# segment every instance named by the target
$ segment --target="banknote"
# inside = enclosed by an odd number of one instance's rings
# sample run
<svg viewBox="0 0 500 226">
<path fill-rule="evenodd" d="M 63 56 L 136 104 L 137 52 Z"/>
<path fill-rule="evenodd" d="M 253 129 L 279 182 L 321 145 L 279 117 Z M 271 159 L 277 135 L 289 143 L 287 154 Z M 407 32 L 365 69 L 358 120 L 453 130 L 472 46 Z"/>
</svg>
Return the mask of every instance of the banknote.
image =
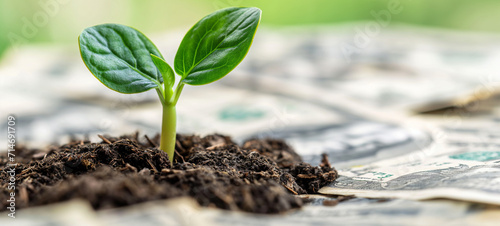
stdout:
<svg viewBox="0 0 500 226">
<path fill-rule="evenodd" d="M 126 207 L 95 212 L 95 218 L 99 220 L 104 225 L 122 226 L 133 225 L 155 226 L 156 225 L 176 225 L 183 226 L 200 225 L 213 226 L 217 225 L 202 214 L 205 210 L 193 199 L 185 197 L 186 198 L 178 198 L 170 200 L 161 200 L 143 203 Z"/>
<path fill-rule="evenodd" d="M 292 127 L 282 131 L 271 134 L 261 133 L 256 134 L 257 137 L 264 137 L 269 136 L 275 138 L 284 139 L 301 154 L 304 160 L 314 165 L 318 165 L 321 160 L 320 158 L 322 153 L 326 153 L 334 166 L 338 169 L 348 168 L 352 166 L 368 164 L 372 162 L 405 154 L 419 149 L 422 145 L 426 145 L 431 142 L 428 134 L 420 130 L 405 128 L 397 125 L 374 121 L 356 121 L 336 124 L 329 124 L 318 126 L 314 126 Z"/>
<path fill-rule="evenodd" d="M 213 213 L 208 218 L 210 218 L 219 225 L 312 225 L 330 225 L 334 224 L 345 225 L 436 225 L 440 224 L 451 225 L 495 225 L 500 219 L 498 215 L 499 208 L 494 208 L 486 215 L 479 216 L 489 207 L 462 202 L 442 201 L 429 201 L 423 202 L 407 200 L 384 200 L 354 199 L 349 201 L 339 203 L 337 206 L 333 207 L 321 205 L 310 205 L 303 208 L 302 210 L 282 216 L 256 216 L 234 213 L 223 215 Z"/>
<path fill-rule="evenodd" d="M 277 138 L 284 139 L 295 147 L 305 160 L 313 164 L 319 163 L 318 154 L 327 153 L 335 166 L 340 169 L 373 162 L 380 160 L 410 153 L 430 145 L 432 141 L 432 135 L 429 131 L 439 130 L 431 123 L 422 124 L 420 119 L 409 120 L 409 115 L 392 109 L 376 108 L 362 104 L 352 98 L 340 92 L 323 92 L 310 84 L 270 77 L 265 77 L 250 81 L 249 77 L 240 76 L 239 78 L 225 81 L 221 84 L 230 87 L 234 87 L 258 93 L 286 97 L 314 104 L 342 116 L 342 120 L 333 124 L 328 122 L 318 125 L 308 125 L 300 127 L 289 126 L 284 129 L 270 134 L 261 131 L 251 136 L 263 137 L 267 136 Z M 244 86 L 238 84 L 254 84 L 250 86 Z"/>
<path fill-rule="evenodd" d="M 267 215 L 228 211 L 211 208 L 201 208 L 194 200 L 187 198 L 149 202 L 115 209 L 95 211 L 90 208 L 89 204 L 80 199 L 52 205 L 21 210 L 15 219 L 9 219 L 5 216 L 0 216 L 0 224 L 5 225 L 103 225 L 118 225 L 122 226 L 135 225 L 188 225 L 232 225 L 329 225 L 333 224 L 350 225 L 434 225 L 438 224 L 455 225 L 496 225 L 500 217 L 500 208 L 487 205 L 448 200 L 423 201 L 355 198 L 340 202 L 334 206 L 324 203 L 337 199 L 334 197 L 315 195 L 311 195 L 307 199 L 311 202 L 300 209 L 277 215 Z"/>
<path fill-rule="evenodd" d="M 69 201 L 38 207 L 31 207 L 26 209 L 18 210 L 15 218 L 8 217 L 7 214 L 0 216 L 0 225 L 29 226 L 47 225 L 60 226 L 73 225 L 80 226 L 137 225 L 171 225 L 175 226 L 194 225 L 213 225 L 202 216 L 195 216 L 200 211 L 200 207 L 193 199 L 187 198 L 177 198 L 179 199 L 163 200 L 121 208 L 97 211 L 93 210 L 87 201 L 79 199 L 74 199 Z"/>
<path fill-rule="evenodd" d="M 0 224 L 3 225 L 28 226 L 41 226 L 46 225 L 61 226 L 70 225 L 81 226 L 94 225 L 99 226 L 103 225 L 95 216 L 96 214 L 88 202 L 83 200 L 74 200 L 70 201 L 41 207 L 35 207 L 16 211 L 15 218 L 7 217 L 7 213 L 0 215 Z"/>
<path fill-rule="evenodd" d="M 500 56 L 495 48 L 500 42 L 497 34 L 468 35 L 440 30 L 407 26 L 387 28 L 369 39 L 369 43 L 346 59 L 341 47 L 345 44 L 352 44 L 352 29 L 360 24 L 346 29 L 321 27 L 314 29 L 308 28 L 278 29 L 262 34 L 263 38 L 256 39 L 252 51 L 248 55 L 246 64 L 242 64 L 240 70 L 242 75 L 229 78 L 225 81 L 236 80 L 244 76 L 250 76 L 248 80 L 259 80 L 264 77 L 271 77 L 286 81 L 312 85 L 318 94 L 341 93 L 363 104 L 377 107 L 392 108 L 401 111 L 428 111 L 452 105 L 458 101 L 476 96 L 480 91 L 498 89 L 500 84 L 500 76 L 496 73 Z M 293 90 L 301 94 L 302 90 Z"/>
<path fill-rule="evenodd" d="M 458 125 L 443 126 L 444 135 L 436 139 L 432 145 L 419 151 L 359 167 L 355 167 L 339 172 L 341 176 L 333 183 L 321 189 L 319 193 L 330 194 L 355 195 L 360 197 L 381 198 L 401 198 L 418 200 L 440 198 L 446 198 L 500 205 L 500 147 L 496 138 L 500 132 L 497 128 L 498 121 L 485 119 L 468 121 L 465 120 Z"/>
</svg>

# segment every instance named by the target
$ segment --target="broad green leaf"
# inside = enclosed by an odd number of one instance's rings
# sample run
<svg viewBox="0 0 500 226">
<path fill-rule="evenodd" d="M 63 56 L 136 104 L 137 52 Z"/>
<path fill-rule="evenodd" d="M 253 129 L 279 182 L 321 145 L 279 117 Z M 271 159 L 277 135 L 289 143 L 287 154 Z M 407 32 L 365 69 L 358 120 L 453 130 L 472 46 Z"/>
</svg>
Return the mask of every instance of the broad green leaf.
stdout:
<svg viewBox="0 0 500 226">
<path fill-rule="evenodd" d="M 190 29 L 185 36 L 182 41 L 175 57 L 174 67 L 177 74 L 182 75 L 182 82 L 192 85 L 201 85 L 213 82 L 223 77 L 236 67 L 243 59 L 247 53 L 250 47 L 261 17 L 261 10 L 257 8 L 238 8 L 234 7 L 220 10 L 213 13 L 203 18 Z"/>
<path fill-rule="evenodd" d="M 150 54 L 162 57 L 155 45 L 143 34 L 137 30 L 127 26 L 116 24 L 103 24 L 85 29 L 79 37 L 79 43 L 81 55 L 84 62 L 93 75 L 107 87 L 118 92 L 125 93 L 140 93 L 159 86 L 163 81 L 163 79 L 151 58 Z"/>
<path fill-rule="evenodd" d="M 166 85 L 165 87 L 169 89 L 171 89 L 173 86 L 175 82 L 175 75 L 173 70 L 167 62 L 161 58 L 152 54 L 151 53 L 151 57 L 154 63 L 162 75 L 164 81 Z"/>
</svg>

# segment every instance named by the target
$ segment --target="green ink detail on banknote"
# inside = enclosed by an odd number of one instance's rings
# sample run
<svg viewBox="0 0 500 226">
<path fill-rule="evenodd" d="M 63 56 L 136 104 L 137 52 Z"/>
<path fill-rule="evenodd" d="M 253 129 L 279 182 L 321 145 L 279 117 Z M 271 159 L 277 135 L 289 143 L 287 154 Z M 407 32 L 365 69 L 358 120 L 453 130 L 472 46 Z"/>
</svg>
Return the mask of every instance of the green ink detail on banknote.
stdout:
<svg viewBox="0 0 500 226">
<path fill-rule="evenodd" d="M 370 172 L 379 179 L 383 179 L 386 178 L 394 176 L 391 174 L 389 174 L 381 172 Z"/>
<path fill-rule="evenodd" d="M 449 156 L 449 158 L 454 159 L 465 160 L 478 161 L 482 161 L 482 162 L 486 161 L 490 161 L 500 159 L 500 152 L 496 151 L 497 152 L 489 151 L 482 151 L 480 152 L 475 152 L 459 154 Z"/>
<path fill-rule="evenodd" d="M 219 114 L 219 118 L 222 120 L 235 121 L 245 121 L 251 119 L 258 119 L 263 117 L 267 114 L 264 112 L 259 110 L 247 108 L 242 106 L 232 106 L 221 110 Z"/>
</svg>

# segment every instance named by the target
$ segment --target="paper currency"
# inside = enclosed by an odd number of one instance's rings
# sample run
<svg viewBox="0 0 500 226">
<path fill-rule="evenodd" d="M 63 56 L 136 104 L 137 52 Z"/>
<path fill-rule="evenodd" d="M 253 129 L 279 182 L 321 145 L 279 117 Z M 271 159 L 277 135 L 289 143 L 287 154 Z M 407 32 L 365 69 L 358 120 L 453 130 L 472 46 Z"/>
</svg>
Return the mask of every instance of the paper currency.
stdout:
<svg viewBox="0 0 500 226">
<path fill-rule="evenodd" d="M 93 210 L 87 201 L 79 199 L 72 200 L 40 207 L 35 207 L 19 210 L 15 219 L 5 216 L 0 216 L 0 225 L 29 226 L 47 225 L 62 226 L 70 225 L 83 226 L 107 226 L 114 225 L 118 226 L 137 225 L 170 225 L 174 226 L 195 225 L 213 225 L 202 216 L 196 216 L 201 211 L 200 207 L 193 199 L 187 198 L 179 198 L 168 200 L 162 200 L 154 202 L 139 204 L 127 207 L 114 209 L 97 211 Z"/>
<path fill-rule="evenodd" d="M 366 122 L 350 122 L 334 124 L 327 124 L 319 126 L 306 126 L 295 128 L 287 128 L 285 130 L 271 134 L 271 137 L 284 139 L 301 154 L 304 160 L 314 165 L 318 165 L 321 160 L 320 158 L 322 153 L 326 153 L 336 168 L 339 169 L 348 168 L 352 166 L 367 164 L 372 162 L 405 154 L 419 149 L 421 143 L 430 143 L 429 137 L 424 132 L 376 121 Z M 255 135 L 264 137 L 268 134 L 259 134 Z"/>
<path fill-rule="evenodd" d="M 412 152 L 429 145 L 432 139 L 428 133 L 419 126 L 403 126 L 408 117 L 405 113 L 397 112 L 392 109 L 385 109 L 375 108 L 361 104 L 354 99 L 339 92 L 331 91 L 325 92 L 317 88 L 314 84 L 299 82 L 291 80 L 285 80 L 269 77 L 264 77 L 254 80 L 249 77 L 241 76 L 235 79 L 229 79 L 221 83 L 229 86 L 244 89 L 259 93 L 286 97 L 314 104 L 342 116 L 342 120 L 338 123 L 324 123 L 318 126 L 313 124 L 300 127 L 289 127 L 271 134 L 265 133 L 258 133 L 252 136 L 263 137 L 267 135 L 272 137 L 284 139 L 294 146 L 299 153 L 304 156 L 305 160 L 316 165 L 320 160 L 317 156 L 321 153 L 327 153 L 330 159 L 337 168 L 347 168 L 353 166 L 360 165 Z M 254 84 L 248 87 L 240 84 Z"/>
<path fill-rule="evenodd" d="M 1 212 L 6 214 L 0 215 L 0 224 L 3 225 L 28 226 L 41 226 L 45 225 L 60 226 L 70 225 L 81 226 L 86 226 L 91 225 L 102 226 L 98 219 L 95 218 L 95 212 L 87 201 L 81 200 L 73 200 L 71 201 L 47 206 L 30 208 L 16 211 L 16 218 L 11 218 L 7 216 L 6 212 Z"/>
<path fill-rule="evenodd" d="M 433 103 L 447 103 L 459 97 L 474 94 L 477 89 L 498 88 L 500 80 L 497 63 L 500 59 L 497 46 L 500 42 L 498 35 L 489 34 L 468 34 L 431 29 L 403 26 L 390 27 L 369 38 L 368 43 L 347 59 L 341 47 L 344 43 L 352 44 L 353 35 L 349 32 L 364 24 L 355 24 L 345 29 L 321 27 L 317 28 L 289 29 L 268 31 L 268 36 L 256 40 L 252 51 L 247 58 L 249 63 L 242 65 L 241 70 L 249 71 L 248 75 L 263 77 L 270 77 L 310 84 L 321 94 L 335 92 L 342 93 L 367 105 L 394 109 L 405 111 Z"/>
<path fill-rule="evenodd" d="M 233 135 L 238 141 L 254 136 L 268 136 L 285 139 L 308 161 L 314 164 L 319 161 L 313 157 L 327 151 L 334 166 L 341 170 L 338 182 L 321 191 L 338 194 L 355 194 L 361 197 L 396 197 L 410 199 L 448 198 L 498 204 L 499 185 L 498 148 L 498 109 L 493 108 L 494 115 L 486 120 L 474 120 L 462 116 L 460 120 L 469 125 L 460 127 L 442 123 L 443 119 L 424 119 L 443 130 L 447 137 L 443 138 L 421 128 L 405 125 L 408 112 L 432 110 L 473 101 L 477 90 L 486 90 L 489 96 L 494 96 L 499 76 L 488 74 L 499 69 L 498 38 L 490 35 L 482 35 L 475 37 L 438 31 L 420 30 L 416 36 L 415 28 L 394 27 L 371 39 L 371 43 L 347 62 L 339 47 L 343 43 L 353 38 L 349 29 L 328 28 L 310 29 L 293 29 L 277 31 L 263 30 L 243 64 L 218 84 L 184 90 L 179 103 L 179 132 L 203 134 L 217 132 Z M 134 132 L 138 129 L 151 135 L 158 132 L 161 109 L 154 91 L 136 95 L 123 95 L 110 91 L 97 82 L 84 67 L 77 54 L 62 49 L 29 47 L 9 56 L 2 62 L 0 87 L 2 108 L 1 117 L 13 113 L 18 116 L 19 141 L 39 147 L 55 141 L 62 143 L 67 140 L 55 140 L 69 134 L 80 136 L 106 133 L 113 135 Z M 498 210 L 474 209 L 471 204 L 438 204 L 426 202 L 396 200 L 390 202 L 365 205 L 353 201 L 333 208 L 313 207 L 290 216 L 289 225 L 311 222 L 320 224 L 319 216 L 331 221 L 342 220 L 363 224 L 377 222 L 418 224 L 413 220 L 417 213 L 432 224 L 443 223 L 452 218 L 472 219 L 471 224 L 498 214 Z M 283 218 L 267 218 L 222 214 L 207 214 L 203 219 L 196 211 L 195 216 L 207 222 L 228 223 L 240 222 L 240 217 L 260 224 L 280 224 Z M 162 214 L 135 214 L 136 209 L 126 215 L 142 219 L 151 219 Z M 126 225 L 127 221 L 119 221 L 123 215 L 116 213 L 115 223 Z M 4 136 L 4 126 L 0 125 L 0 136 Z M 377 212 L 377 207 L 388 212 Z M 169 46 L 160 42 L 160 46 Z"/>
<path fill-rule="evenodd" d="M 499 216 L 492 217 L 491 215 L 500 213 L 498 209 L 494 209 L 489 213 L 488 217 L 479 216 L 486 207 L 463 202 L 440 201 L 420 202 L 405 200 L 388 200 L 384 201 L 374 200 L 358 199 L 340 203 L 337 207 L 321 206 L 305 206 L 302 210 L 283 216 L 255 216 L 235 213 L 224 215 L 213 213 L 209 218 L 218 225 L 305 225 L 330 225 L 334 224 L 345 225 L 436 225 L 440 224 L 451 225 L 493 225 L 497 223 L 500 218 Z"/>
<path fill-rule="evenodd" d="M 185 197 L 169 200 L 161 200 L 143 203 L 127 207 L 95 212 L 96 218 L 105 225 L 128 226 L 139 225 L 144 226 L 169 225 L 189 226 L 193 225 L 215 226 L 216 224 L 208 219 L 202 214 L 203 210 L 194 199 Z"/>
<path fill-rule="evenodd" d="M 330 185 L 321 189 L 319 193 L 330 194 L 355 195 L 360 197 L 381 198 L 401 198 L 418 200 L 438 198 L 446 198 L 500 205 L 500 149 L 496 138 L 500 132 L 496 120 L 482 120 L 482 123 L 463 121 L 460 126 L 449 125 L 444 128 L 445 134 L 435 140 L 434 144 L 425 149 L 402 156 L 339 172 L 341 176 L 337 181 Z M 488 125 L 482 128 L 481 125 Z"/>
<path fill-rule="evenodd" d="M 0 224 L 5 225 L 87 225 L 91 226 L 118 225 L 122 226 L 143 225 L 181 225 L 185 226 L 206 225 L 229 225 L 274 225 L 329 225 L 333 224 L 352 225 L 432 225 L 440 224 L 453 225 L 496 225 L 500 217 L 500 208 L 485 205 L 446 200 L 432 201 L 390 200 L 353 199 L 342 202 L 333 207 L 323 205 L 322 202 L 333 198 L 316 195 L 309 197 L 314 201 L 300 209 L 279 215 L 267 215 L 228 211 L 210 208 L 201 208 L 192 199 L 184 198 L 162 201 L 149 202 L 116 209 L 93 211 L 88 204 L 81 200 L 76 200 L 42 207 L 38 207 L 21 210 L 17 219 L 9 219 L 0 215 Z"/>
</svg>

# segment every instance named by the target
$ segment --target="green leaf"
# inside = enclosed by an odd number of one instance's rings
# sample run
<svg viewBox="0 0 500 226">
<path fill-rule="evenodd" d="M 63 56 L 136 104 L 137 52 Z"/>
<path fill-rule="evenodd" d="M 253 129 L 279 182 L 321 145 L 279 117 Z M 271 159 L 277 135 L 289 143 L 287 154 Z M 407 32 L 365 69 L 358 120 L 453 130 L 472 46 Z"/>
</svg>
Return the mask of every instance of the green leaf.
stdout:
<svg viewBox="0 0 500 226">
<path fill-rule="evenodd" d="M 116 24 L 103 24 L 85 29 L 79 37 L 79 45 L 82 58 L 87 67 L 97 79 L 110 89 L 123 93 L 140 93 L 159 86 L 163 83 L 163 79 L 150 56 L 151 54 L 162 57 L 155 45 L 143 34 L 137 30 L 127 26 Z"/>
<path fill-rule="evenodd" d="M 192 85 L 201 85 L 213 82 L 223 77 L 236 67 L 243 59 L 246 55 L 250 47 L 261 17 L 261 10 L 257 8 L 238 8 L 234 7 L 220 10 L 213 13 L 203 18 L 190 29 L 185 36 L 182 41 L 175 57 L 174 67 L 177 74 L 182 75 L 182 82 Z"/>
<path fill-rule="evenodd" d="M 151 54 L 151 57 L 154 63 L 161 73 L 164 81 L 166 85 L 165 87 L 171 89 L 173 86 L 175 82 L 175 75 L 173 70 L 167 62 L 161 58 L 155 55 Z"/>
</svg>

